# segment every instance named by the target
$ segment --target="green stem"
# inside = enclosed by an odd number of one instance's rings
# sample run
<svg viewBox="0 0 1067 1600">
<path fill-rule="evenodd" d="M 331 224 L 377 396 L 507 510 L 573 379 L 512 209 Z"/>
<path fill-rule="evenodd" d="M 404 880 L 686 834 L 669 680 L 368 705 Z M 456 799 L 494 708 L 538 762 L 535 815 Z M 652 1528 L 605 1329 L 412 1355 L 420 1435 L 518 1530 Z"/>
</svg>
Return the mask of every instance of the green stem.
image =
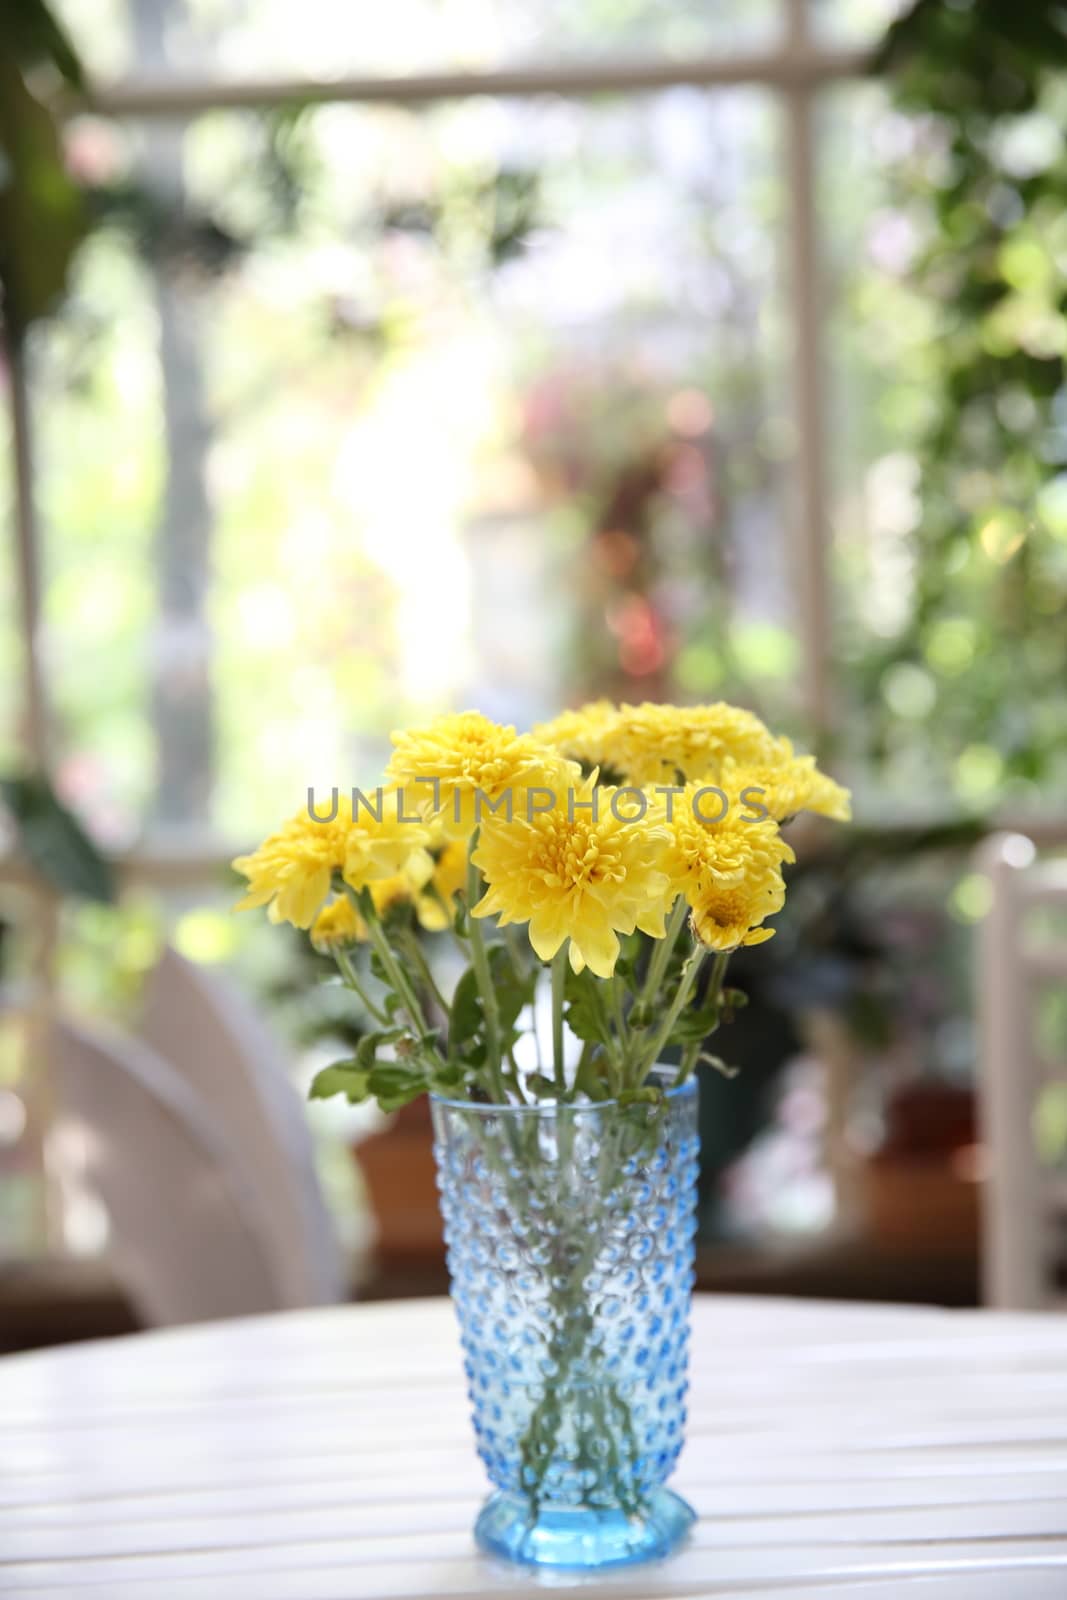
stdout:
<svg viewBox="0 0 1067 1600">
<path fill-rule="evenodd" d="M 698 1040 L 687 1045 L 683 1051 L 681 1056 L 677 1079 L 675 1081 L 675 1086 L 679 1086 L 686 1081 L 691 1074 L 699 1057 L 703 1041 Z"/>
<path fill-rule="evenodd" d="M 730 952 L 716 952 L 709 983 L 706 999 L 718 1002 L 721 996 L 724 979 Z M 678 1075 L 675 1082 L 678 1087 L 687 1080 L 693 1070 L 703 1045 L 704 1040 L 699 1040 L 686 1047 L 682 1056 Z M 718 1006 L 716 1006 L 716 1027 L 718 1019 Z"/>
<path fill-rule="evenodd" d="M 526 974 L 518 938 L 514 927 L 510 926 L 501 929 L 503 940 L 517 982 L 521 984 L 524 980 Z"/>
<path fill-rule="evenodd" d="M 688 906 L 684 896 L 678 895 L 668 921 L 665 937 L 655 942 L 641 995 L 642 1003 L 647 1006 L 655 1000 L 670 958 L 688 914 Z"/>
<path fill-rule="evenodd" d="M 709 952 L 705 946 L 696 945 L 684 965 L 674 998 L 660 1026 L 654 1034 L 652 1044 L 638 1074 L 638 1087 L 642 1084 L 657 1062 L 690 995 L 704 960 Z"/>
<path fill-rule="evenodd" d="M 428 993 L 441 1012 L 446 1022 L 450 1016 L 450 1008 L 435 979 L 424 953 L 419 945 L 417 934 L 408 930 L 404 936 L 404 949 L 416 969 Z"/>
<path fill-rule="evenodd" d="M 565 940 L 553 959 L 551 969 L 553 1068 L 557 1099 L 561 1101 L 566 1098 L 566 1081 L 564 1057 L 564 1000 L 569 941 Z"/>
<path fill-rule="evenodd" d="M 524 984 L 529 976 L 529 967 L 522 954 L 522 945 L 514 927 L 509 926 L 501 930 L 517 983 Z M 542 1046 L 536 1023 L 537 980 L 535 976 L 532 1000 L 530 1006 L 531 1026 L 530 1030 L 536 1061 L 536 1070 L 541 1075 L 544 1070 Z"/>
<path fill-rule="evenodd" d="M 597 1047 L 596 1041 L 591 1039 L 583 1042 L 581 1051 L 576 1071 L 576 1076 L 580 1075 L 585 1067 L 594 1059 Z"/>
<path fill-rule="evenodd" d="M 466 962 L 468 955 L 466 943 L 462 937 L 457 933 L 455 925 L 455 912 L 453 907 L 439 892 L 431 883 L 427 888 L 426 892 L 439 906 L 447 919 L 445 928 L 441 931 L 447 931 L 458 951 Z"/>
<path fill-rule="evenodd" d="M 508 1098 L 502 1071 L 502 1047 L 500 1014 L 495 990 L 492 980 L 483 928 L 473 913 L 474 906 L 480 898 L 481 875 L 472 858 L 479 837 L 476 829 L 469 845 L 467 879 L 467 912 L 466 921 L 471 951 L 471 962 L 481 999 L 486 1028 L 486 1069 L 493 1085 L 493 1091 L 500 1104 L 508 1104 Z"/>
<path fill-rule="evenodd" d="M 429 1032 L 429 1026 L 410 980 L 393 953 L 376 910 L 368 894 L 360 899 L 346 884 L 346 890 L 353 904 L 366 923 L 370 940 L 392 987 L 398 996 L 416 1033 L 421 1037 Z"/>
<path fill-rule="evenodd" d="M 347 950 L 338 946 L 332 953 L 344 985 L 355 993 L 371 1017 L 378 1022 L 384 1024 L 388 1022 L 387 1014 L 370 998 L 357 975 Z"/>
<path fill-rule="evenodd" d="M 609 1059 L 613 1081 L 613 1092 L 617 1094 L 627 1086 L 626 1081 L 628 1063 L 627 1034 L 621 991 L 618 978 L 614 977 L 608 983 L 609 993 L 617 1045 L 617 1055 L 614 1060 Z"/>
</svg>

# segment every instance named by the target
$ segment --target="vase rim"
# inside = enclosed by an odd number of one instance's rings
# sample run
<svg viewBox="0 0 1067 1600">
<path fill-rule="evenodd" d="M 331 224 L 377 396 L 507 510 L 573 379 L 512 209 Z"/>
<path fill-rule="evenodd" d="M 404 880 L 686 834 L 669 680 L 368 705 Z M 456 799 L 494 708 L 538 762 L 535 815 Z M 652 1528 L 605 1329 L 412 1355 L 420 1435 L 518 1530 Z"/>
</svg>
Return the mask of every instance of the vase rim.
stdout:
<svg viewBox="0 0 1067 1600">
<path fill-rule="evenodd" d="M 529 1115 L 545 1115 L 599 1113 L 619 1105 L 618 1098 L 580 1103 L 540 1102 L 532 1105 L 494 1102 L 478 1102 L 431 1092 L 429 1096 L 432 1103 L 445 1108 L 489 1114 L 511 1113 Z M 698 1081 L 696 1074 L 691 1074 L 684 1083 L 666 1089 L 664 1099 L 670 1101 L 679 1100 L 697 1095 Z M 669 1063 L 652 1068 L 652 1073 L 662 1079 L 671 1079 L 677 1076 L 677 1068 Z"/>
</svg>

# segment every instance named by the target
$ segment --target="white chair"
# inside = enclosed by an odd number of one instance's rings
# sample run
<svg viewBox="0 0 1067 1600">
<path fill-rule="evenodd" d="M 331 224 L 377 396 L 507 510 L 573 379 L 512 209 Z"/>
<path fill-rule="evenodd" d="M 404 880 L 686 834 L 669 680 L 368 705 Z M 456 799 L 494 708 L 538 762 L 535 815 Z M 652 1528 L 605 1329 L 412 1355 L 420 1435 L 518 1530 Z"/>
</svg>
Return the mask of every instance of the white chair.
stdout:
<svg viewBox="0 0 1067 1600">
<path fill-rule="evenodd" d="M 192 1089 L 225 1138 L 245 1182 L 255 1196 L 257 1212 L 282 1306 L 295 1307 L 332 1303 L 345 1298 L 346 1278 L 342 1257 L 314 1169 L 312 1141 L 304 1109 L 288 1075 L 286 1060 L 273 1035 L 240 993 L 222 979 L 167 948 L 147 981 L 139 1035 L 168 1062 Z"/>
<path fill-rule="evenodd" d="M 50 1166 L 68 1203 L 86 1192 L 102 1203 L 107 1216 L 109 1253 L 121 1283 L 144 1322 L 153 1325 L 192 1322 L 279 1309 L 280 1299 L 256 1211 L 256 1196 L 242 1178 L 225 1139 L 190 1087 L 146 1045 L 118 1034 L 60 1018 L 52 1024 L 51 1045 L 56 1104 L 49 1140 Z"/>
<path fill-rule="evenodd" d="M 980 928 L 978 957 L 979 1079 L 981 1119 L 989 1163 L 983 1206 L 983 1276 L 986 1303 L 1001 1309 L 1043 1309 L 1061 1304 L 1053 1280 L 1059 1223 L 1065 1198 L 1063 1176 L 1042 1167 L 1035 1135 L 1035 1113 L 1044 1088 L 1058 1079 L 1067 1084 L 1067 1062 L 1042 1061 L 1033 1036 L 1035 999 L 1047 984 L 1067 984 L 1067 943 L 1037 941 L 1029 925 L 1040 908 L 1067 907 L 1067 861 L 1037 862 L 1033 843 L 1019 834 L 1000 834 L 986 841 L 976 859 L 992 886 L 991 907 Z"/>
</svg>

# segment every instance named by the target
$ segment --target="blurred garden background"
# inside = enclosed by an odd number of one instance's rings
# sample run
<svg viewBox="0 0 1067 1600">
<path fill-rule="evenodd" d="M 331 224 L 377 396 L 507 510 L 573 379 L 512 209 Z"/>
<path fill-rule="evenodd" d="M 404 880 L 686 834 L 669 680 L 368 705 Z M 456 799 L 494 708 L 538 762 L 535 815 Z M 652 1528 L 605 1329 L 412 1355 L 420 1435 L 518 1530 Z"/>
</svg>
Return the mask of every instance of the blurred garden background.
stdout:
<svg viewBox="0 0 1067 1600">
<path fill-rule="evenodd" d="M 106 1237 L 98 1217 L 55 1218 L 41 1172 L 49 1102 L 41 1020 L 56 1006 L 124 1023 L 163 944 L 234 976 L 285 1039 L 301 1082 L 358 1027 L 331 992 L 307 992 L 308 953 L 231 911 L 229 861 L 320 785 L 376 782 L 393 726 L 466 705 L 523 726 L 592 696 L 747 703 L 855 788 L 857 825 L 847 836 L 802 835 L 793 892 L 773 943 L 736 969 L 753 1002 L 728 1045 L 741 1078 L 705 1084 L 704 1281 L 965 1299 L 976 1293 L 973 933 L 990 904 L 972 849 L 1005 821 L 1053 847 L 1067 840 L 1067 29 L 1057 5 L 969 0 L 399 0 L 374 8 L 218 0 L 7 0 L 0 21 L 0 269 L 4 333 L 0 433 L 0 765 L 8 814 L 0 875 L 0 1267 L 70 1252 L 92 1262 Z M 376 1122 L 319 1105 L 312 1121 L 335 1211 L 358 1245 L 373 1198 Z M 361 1280 L 370 1293 L 438 1286 L 435 1249 L 414 1226 Z M 1050 1050 L 1067 1046 L 1067 995 L 1051 993 L 1039 1020 Z M 1067 1101 L 1046 1106 L 1049 1147 L 1067 1137 Z M 922 1255 L 915 1216 L 939 1218 Z M 407 1195 L 426 1179 L 415 1154 Z"/>
</svg>

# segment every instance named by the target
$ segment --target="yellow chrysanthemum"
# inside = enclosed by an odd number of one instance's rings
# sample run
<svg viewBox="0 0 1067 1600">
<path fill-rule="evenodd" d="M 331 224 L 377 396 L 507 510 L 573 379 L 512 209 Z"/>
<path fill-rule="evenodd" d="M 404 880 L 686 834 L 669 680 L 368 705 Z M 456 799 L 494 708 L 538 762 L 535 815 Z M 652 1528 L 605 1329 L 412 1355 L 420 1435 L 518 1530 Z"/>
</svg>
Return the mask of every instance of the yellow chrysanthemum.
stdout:
<svg viewBox="0 0 1067 1600">
<path fill-rule="evenodd" d="M 773 821 L 747 822 L 733 805 L 719 822 L 704 822 L 699 815 L 714 815 L 718 808 L 709 796 L 693 804 L 703 786 L 695 782 L 652 813 L 664 821 L 671 838 L 662 859 L 674 893 L 686 896 L 695 935 L 709 947 L 724 951 L 770 939 L 774 930 L 761 927 L 765 918 L 781 910 L 786 896 L 781 865 L 794 860 L 794 854 Z"/>
<path fill-rule="evenodd" d="M 713 783 L 728 762 L 754 764 L 774 759 L 775 740 L 761 720 L 751 711 L 722 702 L 705 706 L 682 707 L 647 703 L 621 706 L 603 738 L 604 760 L 629 782 L 640 785 L 673 784 L 701 778 Z"/>
<path fill-rule="evenodd" d="M 374 811 L 360 804 L 348 829 L 345 858 L 341 873 L 349 886 L 357 890 L 378 880 L 401 874 L 413 883 L 424 884 L 432 870 L 432 860 L 427 849 L 431 835 L 425 824 L 412 821 L 398 790 L 387 788 L 373 800 Z"/>
<path fill-rule="evenodd" d="M 557 754 L 530 735 L 519 735 L 513 726 L 500 726 L 476 711 L 442 715 L 424 728 L 392 734 L 395 750 L 386 772 L 391 781 L 403 786 L 412 805 L 441 826 L 448 838 L 466 838 L 488 813 L 488 806 L 510 794 L 514 816 L 522 814 L 527 791 L 533 787 L 555 787 L 561 780 L 561 763 Z M 476 795 L 486 797 L 476 815 Z"/>
<path fill-rule="evenodd" d="M 397 905 L 410 902 L 420 924 L 429 931 L 437 931 L 447 926 L 448 918 L 439 900 L 427 891 L 427 885 L 436 870 L 432 855 L 420 848 L 409 855 L 401 872 L 366 884 L 375 908 L 381 918 Z M 311 941 L 318 948 L 326 950 L 349 943 L 366 941 L 368 933 L 364 920 L 346 895 L 334 900 L 319 913 L 311 929 Z"/>
<path fill-rule="evenodd" d="M 437 856 L 434 864 L 430 887 L 437 898 L 437 907 L 439 915 L 438 927 L 447 927 L 452 916 L 454 897 L 465 888 L 467 875 L 468 857 L 467 842 L 462 839 L 451 839 L 446 842 Z M 423 923 L 429 927 L 433 924 Z"/>
<path fill-rule="evenodd" d="M 344 843 L 331 832 L 310 826 L 306 815 L 293 819 L 264 841 L 254 853 L 234 859 L 232 866 L 249 880 L 248 892 L 236 907 L 240 910 L 266 905 L 271 922 L 287 921 L 307 929 L 328 896 L 334 871 L 344 862 Z"/>
<path fill-rule="evenodd" d="M 336 815 L 329 821 L 317 821 L 306 810 L 296 815 L 251 854 L 237 858 L 232 866 L 249 880 L 248 894 L 239 902 L 237 910 L 266 905 L 271 922 L 288 921 L 299 927 L 308 929 L 328 896 L 335 870 L 355 889 L 410 868 L 432 870 L 432 862 L 424 850 L 430 834 L 423 824 L 401 821 L 395 791 L 385 791 L 373 813 L 362 805 L 354 818 L 349 796 L 338 796 Z"/>
<path fill-rule="evenodd" d="M 630 933 L 639 928 L 653 937 L 663 937 L 669 885 L 660 861 L 669 838 L 665 830 L 642 821 L 620 820 L 611 810 L 612 788 L 595 786 L 595 776 L 576 784 L 572 796 L 560 791 L 552 808 L 531 816 L 484 823 L 473 859 L 489 885 L 473 914 L 480 917 L 499 914 L 501 924 L 528 922 L 530 943 L 541 960 L 550 961 L 568 938 L 570 966 L 578 973 L 587 965 L 598 977 L 611 977 L 619 952 L 618 933 Z M 633 817 L 633 805 L 619 807 L 625 817 Z M 596 815 L 587 809 L 596 793 Z"/>
<path fill-rule="evenodd" d="M 384 917 L 388 911 L 399 904 L 410 902 L 420 925 L 428 931 L 439 931 L 448 925 L 447 915 L 438 899 L 427 891 L 425 885 L 428 880 L 420 875 L 416 880 L 411 873 L 403 873 L 389 878 L 373 882 L 368 886 L 372 900 L 379 915 Z"/>
<path fill-rule="evenodd" d="M 580 762 L 587 768 L 602 768 L 610 766 L 610 740 L 618 722 L 619 710 L 613 702 L 603 699 L 564 712 L 549 722 L 535 726 L 533 736 L 554 749 L 563 757 Z"/>
<path fill-rule="evenodd" d="M 310 941 L 316 949 L 326 953 L 366 939 L 367 929 L 364 920 L 345 895 L 337 898 L 320 910 L 310 930 Z"/>
<path fill-rule="evenodd" d="M 851 817 L 851 798 L 848 790 L 820 771 L 811 755 L 795 755 L 790 741 L 784 738 L 776 741 L 775 760 L 758 764 L 727 763 L 721 777 L 723 788 L 739 796 L 747 790 L 758 789 L 764 791 L 756 798 L 774 820 L 782 821 L 802 811 L 809 811 L 835 820 L 848 821 Z"/>
</svg>

